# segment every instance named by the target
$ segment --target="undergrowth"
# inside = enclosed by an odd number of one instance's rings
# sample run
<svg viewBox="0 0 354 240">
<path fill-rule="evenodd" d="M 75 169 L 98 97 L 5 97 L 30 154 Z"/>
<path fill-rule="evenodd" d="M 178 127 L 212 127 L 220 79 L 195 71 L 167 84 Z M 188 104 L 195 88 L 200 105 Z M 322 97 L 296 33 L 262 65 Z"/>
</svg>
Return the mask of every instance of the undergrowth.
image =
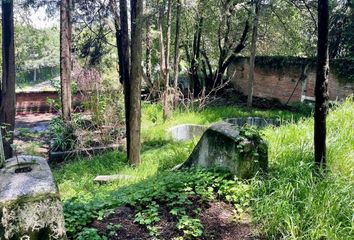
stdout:
<svg viewBox="0 0 354 240">
<path fill-rule="evenodd" d="M 212 201 L 216 199 L 222 199 L 233 204 L 239 217 L 245 212 L 251 214 L 253 223 L 266 239 L 348 239 L 353 236 L 354 182 L 354 100 L 349 99 L 339 107 L 331 110 L 328 119 L 328 158 L 327 171 L 320 174 L 313 174 L 313 118 L 301 118 L 300 114 L 294 116 L 286 112 L 262 111 L 255 111 L 250 115 L 270 118 L 280 117 L 289 120 L 279 128 L 269 127 L 261 131 L 269 146 L 269 174 L 265 177 L 259 176 L 249 181 L 238 181 L 227 174 L 196 170 L 177 172 L 165 171 L 175 165 L 184 161 L 195 146 L 197 140 L 180 143 L 173 142 L 166 136 L 166 129 L 171 126 L 183 123 L 209 124 L 226 117 L 245 117 L 251 114 L 241 109 L 233 108 L 221 108 L 207 109 L 201 112 L 189 112 L 177 111 L 170 121 L 164 122 L 153 115 L 162 113 L 153 106 L 144 106 L 144 110 L 151 113 L 143 115 L 143 135 L 142 164 L 135 168 L 128 167 L 124 154 L 115 152 L 95 157 L 89 161 L 82 159 L 73 161 L 54 171 L 63 200 L 67 231 L 70 237 L 81 239 L 104 239 L 108 236 L 99 236 L 97 230 L 90 228 L 89 223 L 94 219 L 102 219 L 116 207 L 124 205 L 132 206 L 136 211 L 135 221 L 148 229 L 151 235 L 157 237 L 159 233 L 155 226 L 159 219 L 158 211 L 162 205 L 167 206 L 170 212 L 177 220 L 177 226 L 184 238 L 197 238 L 203 234 L 203 228 L 198 218 L 198 209 L 193 213 L 188 210 L 195 197 L 201 201 Z M 120 174 L 130 175 L 132 178 L 105 185 L 93 184 L 95 175 Z"/>
</svg>

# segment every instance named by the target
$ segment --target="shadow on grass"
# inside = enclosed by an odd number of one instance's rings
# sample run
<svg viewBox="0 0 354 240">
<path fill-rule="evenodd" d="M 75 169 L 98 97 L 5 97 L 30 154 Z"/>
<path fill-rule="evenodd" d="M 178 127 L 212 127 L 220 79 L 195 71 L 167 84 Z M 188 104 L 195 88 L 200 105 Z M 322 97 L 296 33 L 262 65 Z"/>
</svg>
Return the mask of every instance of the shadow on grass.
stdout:
<svg viewBox="0 0 354 240">
<path fill-rule="evenodd" d="M 171 140 L 161 139 L 153 139 L 145 141 L 144 141 L 142 145 L 141 151 L 142 153 L 150 150 L 157 149 L 158 149 L 167 145 L 167 144 L 171 144 L 175 143 Z"/>
</svg>

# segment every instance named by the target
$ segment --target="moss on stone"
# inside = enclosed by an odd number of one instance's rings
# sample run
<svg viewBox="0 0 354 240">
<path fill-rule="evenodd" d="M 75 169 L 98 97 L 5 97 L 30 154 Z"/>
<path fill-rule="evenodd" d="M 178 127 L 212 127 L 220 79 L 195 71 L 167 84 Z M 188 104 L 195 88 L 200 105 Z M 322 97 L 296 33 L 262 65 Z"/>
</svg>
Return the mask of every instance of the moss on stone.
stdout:
<svg viewBox="0 0 354 240">
<path fill-rule="evenodd" d="M 220 123 L 212 126 L 205 132 L 190 156 L 182 166 L 186 168 L 193 167 L 201 167 L 222 170 L 227 170 L 239 178 L 252 178 L 258 171 L 267 171 L 268 162 L 267 145 L 265 141 L 261 137 L 257 130 L 253 128 L 247 127 L 240 128 L 228 123 Z"/>
</svg>

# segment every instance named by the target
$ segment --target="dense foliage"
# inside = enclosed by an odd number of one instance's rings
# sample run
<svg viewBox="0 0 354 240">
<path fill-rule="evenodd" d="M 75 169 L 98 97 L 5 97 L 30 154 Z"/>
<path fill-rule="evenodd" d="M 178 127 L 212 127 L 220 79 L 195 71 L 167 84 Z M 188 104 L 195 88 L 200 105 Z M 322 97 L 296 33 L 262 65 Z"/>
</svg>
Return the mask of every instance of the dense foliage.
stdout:
<svg viewBox="0 0 354 240">
<path fill-rule="evenodd" d="M 314 171 L 313 154 L 313 121 L 308 108 L 300 104 L 297 112 L 248 110 L 235 107 L 209 107 L 206 103 L 211 96 L 228 84 L 226 73 L 232 62 L 247 58 L 250 52 L 250 39 L 256 12 L 260 11 L 256 64 L 282 70 L 289 64 L 303 67 L 314 62 L 317 34 L 317 0 L 281 0 L 257 1 L 227 0 L 192 0 L 178 1 L 166 0 L 144 1 L 144 16 L 139 15 L 143 1 L 131 1 L 127 11 L 125 1 L 96 1 L 76 0 L 61 6 L 65 16 L 61 32 L 61 74 L 61 94 L 63 117 L 54 118 L 50 126 L 52 150 L 63 151 L 115 143 L 127 137 L 128 157 L 136 154 L 136 161 L 128 161 L 124 152 L 111 152 L 89 158 L 78 158 L 55 167 L 54 174 L 63 200 L 67 234 L 74 239 L 108 239 L 123 227 L 119 224 L 109 225 L 106 232 L 93 227 L 93 221 L 105 219 L 118 208 L 126 206 L 134 210 L 134 223 L 147 230 L 151 237 L 159 238 L 160 230 L 157 226 L 162 218 L 161 210 L 166 210 L 174 221 L 179 235 L 176 239 L 196 239 L 205 237 L 205 230 L 200 217 L 203 203 L 226 202 L 233 206 L 236 219 L 241 220 L 246 216 L 252 216 L 253 227 L 266 239 L 345 239 L 353 234 L 354 106 L 352 97 L 331 109 L 328 120 L 328 162 L 326 171 Z M 165 131 L 176 124 L 191 123 L 208 125 L 226 118 L 250 116 L 280 119 L 281 126 L 262 129 L 242 128 L 237 140 L 240 152 L 244 151 L 249 139 L 260 140 L 262 136 L 269 144 L 269 173 L 260 173 L 251 180 L 240 180 L 227 173 L 193 169 L 186 171 L 169 170 L 186 159 L 198 141 L 173 142 Z M 38 29 L 19 20 L 16 24 L 16 66 L 18 83 L 35 82 L 51 79 L 58 74 L 59 56 L 58 28 Z M 330 2 L 329 51 L 333 72 L 345 82 L 354 80 L 353 0 L 334 0 Z M 45 7 L 51 17 L 63 1 L 23 0 L 16 3 L 19 9 Z M 71 82 L 73 82 L 73 92 L 86 95 L 81 108 L 87 113 L 71 114 Z M 128 177 L 103 185 L 94 184 L 93 177 L 104 174 L 121 174 Z M 140 159 L 140 122 L 141 78 L 145 83 L 148 102 L 143 102 L 141 164 Z M 268 150 L 261 148 L 244 154 L 265 155 Z M 323 94 L 327 86 L 324 72 L 323 85 Z M 326 94 L 322 95 L 324 102 L 322 109 L 326 109 Z M 123 108 L 123 95 L 127 104 Z M 122 128 L 125 116 L 126 129 Z M 327 48 L 327 41 L 321 45 Z M 324 134 L 320 140 L 327 140 Z M 318 53 L 328 53 L 325 49 Z M 145 50 L 142 58 L 142 46 Z"/>
<path fill-rule="evenodd" d="M 224 75 L 224 70 L 235 55 L 248 56 L 250 44 L 250 24 L 252 4 L 246 1 L 233 1 L 188 0 L 181 2 L 181 28 L 179 34 L 179 67 L 181 75 L 189 78 L 191 74 L 202 85 L 213 84 L 219 74 Z M 278 0 L 263 1 L 260 8 L 259 31 L 257 45 L 257 55 L 268 56 L 283 56 L 314 57 L 316 54 L 317 2 L 312 0 L 301 1 L 295 0 L 288 1 Z M 86 1 L 76 0 L 73 15 L 73 47 L 75 51 L 75 56 L 80 59 L 80 64 L 85 67 L 94 68 L 105 74 L 116 68 L 116 61 L 117 57 L 115 33 L 115 14 L 112 7 L 112 1 Z M 176 39 L 177 3 L 172 3 L 172 16 L 170 20 L 158 15 L 167 16 L 168 1 L 148 1 L 145 7 L 146 27 L 144 23 L 145 38 L 143 42 L 145 48 L 143 65 L 145 70 L 147 87 L 157 87 L 161 77 L 162 65 L 161 52 L 169 48 L 170 63 L 177 52 L 173 49 Z M 353 58 L 353 2 L 349 0 L 341 1 L 331 1 L 329 49 L 331 58 Z M 35 30 L 27 27 L 18 41 L 25 41 L 23 45 L 27 49 L 27 43 L 32 43 L 32 52 L 45 42 L 37 37 L 47 38 L 50 44 L 45 44 L 46 48 L 57 49 L 46 55 L 49 63 L 57 58 L 48 57 L 57 54 L 58 46 L 55 29 Z M 33 79 L 34 67 L 43 64 L 42 52 L 35 53 L 35 57 L 28 57 L 34 54 L 29 54 L 24 57 L 19 57 L 19 62 L 27 62 L 23 66 Z M 20 2 L 19 7 L 45 7 L 52 17 L 57 9 L 58 1 L 41 1 L 25 0 Z M 171 33 L 168 44 L 165 34 L 169 25 Z M 343 74 L 343 78 L 351 79 L 347 75 Z M 30 33 L 36 37 L 26 37 Z M 243 34 L 246 38 L 242 42 Z M 20 49 L 21 54 L 26 52 Z M 163 37 L 161 43 L 160 33 Z M 162 30 L 159 25 L 161 21 Z"/>
<path fill-rule="evenodd" d="M 166 127 L 179 123 L 207 123 L 216 121 L 222 117 L 238 117 L 248 113 L 241 110 L 229 109 L 210 109 L 197 113 L 175 113 L 175 117 L 164 124 L 155 121 L 149 117 L 144 118 L 143 131 L 144 143 L 142 153 L 142 165 L 135 169 L 128 167 L 124 155 L 120 153 L 112 153 L 89 160 L 75 161 L 54 172 L 65 204 L 65 215 L 67 222 L 67 228 L 71 236 L 98 236 L 97 230 L 90 228 L 88 224 L 95 218 L 102 218 L 114 208 L 123 205 L 129 205 L 136 209 L 136 221 L 142 224 L 154 235 L 158 234 L 153 225 L 159 221 L 159 210 L 161 206 L 169 206 L 169 210 L 176 215 L 184 236 L 198 236 L 204 232 L 198 220 L 198 214 L 186 215 L 184 210 L 190 204 L 191 196 L 195 196 L 206 201 L 215 201 L 212 199 L 222 199 L 233 204 L 239 217 L 246 213 L 252 213 L 254 224 L 261 227 L 262 234 L 268 238 L 317 239 L 324 237 L 331 239 L 344 239 L 352 234 L 352 207 L 351 200 L 354 189 L 352 174 L 354 164 L 352 160 L 353 134 L 354 105 L 352 100 L 347 100 L 342 106 L 336 107 L 329 113 L 328 172 L 319 175 L 313 174 L 312 147 L 313 141 L 312 130 L 313 120 L 305 118 L 297 122 L 283 122 L 282 126 L 277 128 L 271 127 L 265 129 L 262 134 L 269 144 L 269 153 L 270 167 L 268 177 L 259 176 L 251 181 L 240 181 L 222 173 L 198 171 L 176 172 L 163 171 L 185 160 L 196 142 L 176 143 L 169 141 L 165 133 Z M 91 181 L 96 174 L 118 174 L 129 174 L 134 178 L 105 185 L 96 185 Z M 255 115 L 266 117 L 286 116 L 288 120 L 292 115 L 277 112 L 254 112 Z M 152 112 L 151 106 L 143 110 Z"/>
</svg>

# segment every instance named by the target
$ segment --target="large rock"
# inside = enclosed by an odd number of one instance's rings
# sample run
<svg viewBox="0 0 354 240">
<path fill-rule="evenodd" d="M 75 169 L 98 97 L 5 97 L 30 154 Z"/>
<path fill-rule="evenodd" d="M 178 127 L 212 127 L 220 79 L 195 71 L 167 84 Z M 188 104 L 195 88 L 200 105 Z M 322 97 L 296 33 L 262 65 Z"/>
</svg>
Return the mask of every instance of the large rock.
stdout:
<svg viewBox="0 0 354 240">
<path fill-rule="evenodd" d="M 21 239 L 36 240 L 59 239 L 66 239 L 63 212 L 57 188 L 55 184 L 51 171 L 45 159 L 39 157 L 27 156 L 18 156 L 18 161 L 16 157 L 6 160 L 5 167 L 0 170 L 0 239 L 9 240 Z"/>
<path fill-rule="evenodd" d="M 267 144 L 260 136 L 257 130 L 253 128 L 245 127 L 241 128 L 229 123 L 224 122 L 222 123 L 218 123 L 210 127 L 203 135 L 190 156 L 181 166 L 181 168 L 198 167 L 227 170 L 229 171 L 238 177 L 243 179 L 252 178 L 258 171 L 267 171 L 268 165 L 268 149 Z"/>
</svg>

